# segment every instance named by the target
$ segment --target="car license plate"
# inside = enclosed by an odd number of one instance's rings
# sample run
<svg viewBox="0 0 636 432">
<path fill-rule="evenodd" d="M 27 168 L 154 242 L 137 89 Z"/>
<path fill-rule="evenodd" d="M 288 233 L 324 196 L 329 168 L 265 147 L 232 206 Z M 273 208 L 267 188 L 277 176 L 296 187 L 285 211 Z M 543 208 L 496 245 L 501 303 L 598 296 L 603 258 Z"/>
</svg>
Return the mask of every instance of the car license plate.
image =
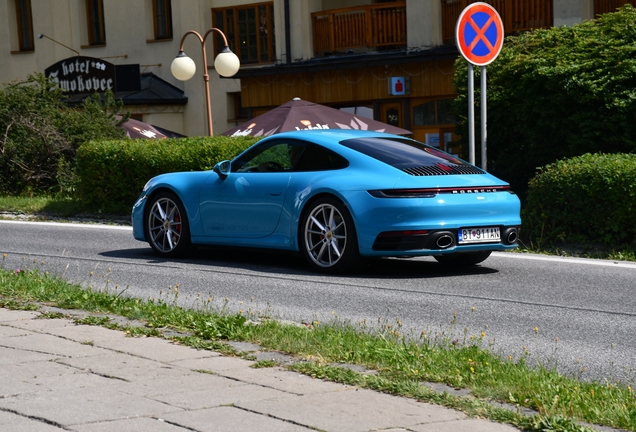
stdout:
<svg viewBox="0 0 636 432">
<path fill-rule="evenodd" d="M 501 241 L 500 231 L 500 227 L 482 227 L 478 228 L 474 228 L 458 229 L 458 244 L 478 243 L 497 242 Z"/>
</svg>

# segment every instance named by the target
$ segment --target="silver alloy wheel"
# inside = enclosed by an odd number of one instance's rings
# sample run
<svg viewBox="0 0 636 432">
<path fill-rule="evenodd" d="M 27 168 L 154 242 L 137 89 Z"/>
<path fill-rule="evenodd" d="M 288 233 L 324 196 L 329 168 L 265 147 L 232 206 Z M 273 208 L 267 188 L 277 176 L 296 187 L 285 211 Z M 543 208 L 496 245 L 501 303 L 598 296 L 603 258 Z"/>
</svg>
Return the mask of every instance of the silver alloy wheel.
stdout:
<svg viewBox="0 0 636 432">
<path fill-rule="evenodd" d="M 338 209 L 334 206 L 327 203 L 323 203 L 314 208 L 306 221 L 304 230 L 305 242 L 305 246 L 309 256 L 314 263 L 321 267 L 327 268 L 332 267 L 338 263 L 345 252 L 347 245 L 347 227 L 344 218 Z"/>
<path fill-rule="evenodd" d="M 157 250 L 162 253 L 168 253 L 173 251 L 178 245 L 181 239 L 182 229 L 182 216 L 176 203 L 168 198 L 160 198 L 154 202 L 148 216 L 148 231 L 151 239 L 149 239 Z"/>
</svg>

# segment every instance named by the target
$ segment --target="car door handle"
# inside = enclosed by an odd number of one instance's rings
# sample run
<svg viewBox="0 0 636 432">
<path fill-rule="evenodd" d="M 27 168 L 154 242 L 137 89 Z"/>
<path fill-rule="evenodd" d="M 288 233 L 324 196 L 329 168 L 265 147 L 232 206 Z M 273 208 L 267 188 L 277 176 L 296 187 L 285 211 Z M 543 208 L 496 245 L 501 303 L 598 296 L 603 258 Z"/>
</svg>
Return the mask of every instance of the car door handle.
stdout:
<svg viewBox="0 0 636 432">
<path fill-rule="evenodd" d="M 276 190 L 268 192 L 269 195 L 274 196 L 278 196 L 282 194 L 282 190 Z"/>
</svg>

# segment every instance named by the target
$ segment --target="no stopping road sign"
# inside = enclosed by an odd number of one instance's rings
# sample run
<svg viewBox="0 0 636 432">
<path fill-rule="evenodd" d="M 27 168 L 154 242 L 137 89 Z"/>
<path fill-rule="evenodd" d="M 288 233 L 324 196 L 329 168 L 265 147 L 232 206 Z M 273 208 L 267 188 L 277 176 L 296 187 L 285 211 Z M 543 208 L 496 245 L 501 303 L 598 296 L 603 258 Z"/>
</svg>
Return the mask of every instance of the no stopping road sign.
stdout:
<svg viewBox="0 0 636 432">
<path fill-rule="evenodd" d="M 455 34 L 457 47 L 464 58 L 471 63 L 477 66 L 485 66 L 492 62 L 499 54 L 503 45 L 504 35 L 503 23 L 498 13 L 491 5 L 482 2 L 478 2 L 470 5 L 463 10 L 458 19 Z"/>
</svg>

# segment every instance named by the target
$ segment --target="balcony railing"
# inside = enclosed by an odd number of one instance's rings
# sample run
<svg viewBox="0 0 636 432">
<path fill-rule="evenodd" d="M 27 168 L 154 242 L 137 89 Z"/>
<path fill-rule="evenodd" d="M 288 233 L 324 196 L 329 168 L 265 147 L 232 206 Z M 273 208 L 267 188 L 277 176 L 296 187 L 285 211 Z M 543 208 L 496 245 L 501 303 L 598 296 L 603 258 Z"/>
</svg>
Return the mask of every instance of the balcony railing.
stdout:
<svg viewBox="0 0 636 432">
<path fill-rule="evenodd" d="M 554 19 L 553 12 L 553 0 L 442 0 L 442 28 L 443 38 L 446 42 L 454 40 L 455 36 L 455 27 L 460 14 L 468 5 L 479 1 L 483 1 L 489 4 L 495 8 L 499 14 L 504 24 L 504 31 L 506 35 L 539 28 L 548 28 L 553 26 Z"/>
<path fill-rule="evenodd" d="M 384 47 L 406 47 L 406 1 L 397 1 L 395 2 L 369 5 L 328 10 L 312 13 L 314 51 L 316 55 L 320 53 L 342 51 L 353 49 L 380 49 Z"/>
<path fill-rule="evenodd" d="M 594 0 L 594 14 L 595 16 L 606 13 L 615 12 L 619 8 L 626 4 L 630 4 L 636 8 L 636 0 Z"/>
</svg>

